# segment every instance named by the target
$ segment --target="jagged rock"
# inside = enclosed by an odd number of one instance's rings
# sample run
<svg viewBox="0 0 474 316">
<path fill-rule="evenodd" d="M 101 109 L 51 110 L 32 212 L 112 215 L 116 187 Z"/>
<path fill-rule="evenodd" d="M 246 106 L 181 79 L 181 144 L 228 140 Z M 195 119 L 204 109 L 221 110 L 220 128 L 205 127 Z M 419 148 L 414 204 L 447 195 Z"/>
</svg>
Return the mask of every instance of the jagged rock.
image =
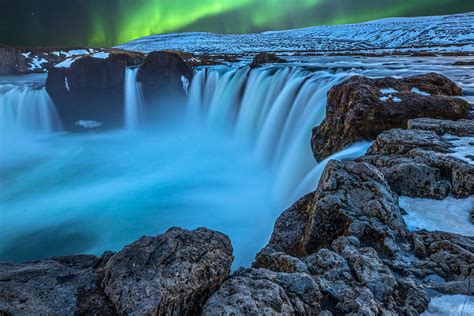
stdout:
<svg viewBox="0 0 474 316">
<path fill-rule="evenodd" d="M 251 68 L 257 68 L 261 66 L 262 64 L 271 63 L 282 63 L 286 62 L 286 60 L 279 57 L 272 53 L 268 53 L 264 52 L 256 55 L 254 57 L 251 64 L 250 65 Z"/>
<path fill-rule="evenodd" d="M 459 96 L 463 93 L 460 88 L 446 77 L 433 73 L 421 76 L 417 76 L 401 79 L 390 78 L 372 79 L 359 76 L 355 76 L 335 86 L 329 91 L 326 109 L 326 117 L 321 125 L 313 129 L 312 142 L 313 154 L 317 160 L 321 160 L 358 140 L 371 140 L 376 138 L 380 132 L 394 128 L 405 128 L 409 119 L 422 118 L 434 118 L 456 120 L 470 118 L 470 106 L 468 102 L 452 96 Z"/>
<path fill-rule="evenodd" d="M 223 283 L 221 287 L 206 303 L 203 309 L 203 315 L 274 315 L 278 314 L 291 315 L 318 315 L 320 308 L 319 302 L 322 297 L 317 284 L 310 275 L 299 273 L 279 273 L 264 269 L 245 269 L 236 272 L 230 279 Z"/>
<path fill-rule="evenodd" d="M 20 51 L 12 47 L 0 44 L 0 75 L 7 75 L 24 73 L 28 71 L 26 62 L 25 58 Z"/>
<path fill-rule="evenodd" d="M 143 60 L 143 55 L 139 53 L 127 52 L 115 52 L 110 54 L 105 58 L 96 58 L 88 55 L 78 58 L 68 67 L 55 67 L 50 70 L 46 82 L 46 88 L 55 103 L 65 129 L 75 131 L 83 131 L 80 124 L 75 124 L 80 121 L 93 121 L 100 122 L 102 128 L 113 128 L 122 126 L 124 121 L 123 109 L 124 81 L 126 67 L 138 64 Z"/>
<path fill-rule="evenodd" d="M 144 237 L 127 246 L 121 251 L 110 258 L 104 268 L 104 277 L 102 284 L 105 292 L 116 308 L 123 314 L 143 315 L 144 314 L 177 315 L 196 314 L 200 312 L 204 302 L 215 291 L 228 275 L 233 258 L 232 249 L 229 238 L 222 234 L 203 228 L 192 231 L 188 231 L 180 228 L 173 228 L 158 237 Z"/>
<path fill-rule="evenodd" d="M 184 97 L 186 93 L 184 88 L 191 82 L 193 75 L 193 70 L 192 66 L 194 57 L 190 54 L 176 51 L 155 51 L 148 54 L 140 68 L 137 75 L 137 81 L 142 82 L 145 100 L 152 100 L 155 102 L 161 101 L 165 105 L 166 99 Z"/>
<path fill-rule="evenodd" d="M 74 315 L 78 314 L 109 315 L 114 315 L 115 311 L 111 303 L 105 295 L 98 284 L 99 277 L 95 269 L 102 261 L 99 257 L 84 255 L 62 257 L 46 260 L 21 264 L 6 263 L 0 264 L 0 314 L 13 315 Z"/>
</svg>

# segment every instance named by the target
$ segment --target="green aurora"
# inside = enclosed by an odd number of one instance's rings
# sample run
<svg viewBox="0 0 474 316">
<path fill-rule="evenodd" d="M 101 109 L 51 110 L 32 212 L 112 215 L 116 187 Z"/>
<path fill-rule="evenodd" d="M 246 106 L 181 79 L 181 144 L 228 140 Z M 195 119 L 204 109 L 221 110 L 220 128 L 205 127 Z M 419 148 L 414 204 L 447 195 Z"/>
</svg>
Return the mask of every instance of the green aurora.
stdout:
<svg viewBox="0 0 474 316">
<path fill-rule="evenodd" d="M 447 14 L 474 11 L 474 1 L 470 0 L 41 0 L 0 0 L 2 7 L 0 11 L 0 42 L 18 46 L 111 46 L 144 36 L 163 33 L 190 31 L 206 31 L 218 33 L 244 33 L 305 27 L 317 25 L 354 23 L 393 16 L 413 16 Z"/>
</svg>

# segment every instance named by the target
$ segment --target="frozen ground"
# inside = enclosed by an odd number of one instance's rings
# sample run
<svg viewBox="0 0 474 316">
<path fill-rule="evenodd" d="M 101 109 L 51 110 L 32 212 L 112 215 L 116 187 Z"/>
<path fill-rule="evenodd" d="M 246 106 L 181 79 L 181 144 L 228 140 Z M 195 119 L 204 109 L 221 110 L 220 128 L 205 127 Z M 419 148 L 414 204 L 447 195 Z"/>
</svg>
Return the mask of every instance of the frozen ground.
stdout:
<svg viewBox="0 0 474 316">
<path fill-rule="evenodd" d="M 357 24 L 313 27 L 282 31 L 235 35 L 227 35 L 199 32 L 154 35 L 137 39 L 118 46 L 120 48 L 145 52 L 166 49 L 172 49 L 198 53 L 244 54 L 265 51 L 270 51 L 282 53 L 311 52 L 324 54 L 345 53 L 388 53 L 426 51 L 443 53 L 450 52 L 474 52 L 474 12 L 464 14 L 441 16 L 406 18 L 390 18 Z"/>
<path fill-rule="evenodd" d="M 464 199 L 456 199 L 452 197 L 448 197 L 442 200 L 438 200 L 418 198 L 413 198 L 402 196 L 399 200 L 400 206 L 408 213 L 404 218 L 410 230 L 423 229 L 431 231 L 442 231 L 460 234 L 467 236 L 474 236 L 474 226 L 469 220 L 470 213 L 474 207 L 474 196 Z"/>
</svg>

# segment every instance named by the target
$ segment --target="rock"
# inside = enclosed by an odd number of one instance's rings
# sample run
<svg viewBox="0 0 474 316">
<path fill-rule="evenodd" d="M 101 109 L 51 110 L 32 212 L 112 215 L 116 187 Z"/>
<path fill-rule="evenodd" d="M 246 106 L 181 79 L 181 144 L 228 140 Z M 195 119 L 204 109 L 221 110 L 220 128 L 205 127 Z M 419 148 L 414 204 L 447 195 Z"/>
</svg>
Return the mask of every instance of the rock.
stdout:
<svg viewBox="0 0 474 316">
<path fill-rule="evenodd" d="M 77 59 L 68 67 L 61 68 L 55 67 L 49 71 L 45 87 L 55 103 L 65 129 L 72 131 L 84 131 L 83 125 L 75 123 L 82 121 L 89 122 L 95 121 L 99 122 L 102 129 L 121 127 L 124 121 L 123 104 L 125 68 L 140 63 L 143 57 L 140 53 L 118 52 L 120 53 L 111 53 L 105 58 L 97 58 L 86 55 Z"/>
<path fill-rule="evenodd" d="M 455 121 L 449 120 L 432 119 L 426 118 L 417 119 L 409 120 L 407 125 L 409 129 L 416 129 L 421 130 L 432 131 L 436 133 L 440 136 L 447 133 L 456 135 L 461 136 L 465 136 L 474 135 L 474 120 L 463 120 L 465 119 Z"/>
<path fill-rule="evenodd" d="M 102 260 L 94 256 L 71 256 L 21 264 L 4 263 L 0 264 L 0 314 L 13 315 L 74 315 L 78 314 L 89 315 L 114 315 L 115 311 L 112 305 L 97 283 L 99 278 L 95 268 Z"/>
<path fill-rule="evenodd" d="M 121 251 L 110 258 L 104 268 L 104 277 L 102 284 L 104 291 L 117 309 L 123 314 L 141 315 L 146 314 L 177 315 L 196 314 L 200 312 L 204 302 L 215 291 L 228 275 L 233 258 L 232 249 L 229 238 L 222 234 L 202 228 L 193 231 L 189 231 L 179 228 L 173 228 L 158 237 L 144 237 L 127 246 Z"/>
<path fill-rule="evenodd" d="M 193 75 L 193 58 L 191 54 L 175 51 L 155 51 L 148 54 L 140 68 L 137 75 L 137 79 L 143 86 L 144 96 L 148 103 L 155 102 L 159 102 L 161 106 L 165 106 L 168 99 L 183 99 L 186 94 L 185 87 L 191 82 Z"/>
<path fill-rule="evenodd" d="M 223 283 L 219 290 L 207 301 L 203 309 L 203 315 L 275 315 L 279 314 L 288 315 L 317 315 L 320 311 L 320 307 L 319 303 L 321 296 L 318 285 L 309 275 L 298 273 L 278 273 L 263 269 L 245 269 L 236 272 L 230 279 Z"/>
<path fill-rule="evenodd" d="M 462 96 L 462 90 L 446 77 L 433 73 L 421 76 L 417 76 L 400 79 L 391 78 L 371 79 L 359 76 L 355 76 L 335 86 L 329 91 L 326 109 L 326 117 L 321 125 L 313 129 L 312 142 L 313 154 L 317 160 L 321 160 L 338 151 L 350 144 L 359 140 L 373 140 L 383 131 L 395 128 L 406 128 L 408 120 L 418 118 L 433 118 L 454 120 L 470 118 L 470 104 L 466 101 L 452 96 Z"/>
<path fill-rule="evenodd" d="M 0 44 L 0 75 L 8 75 L 24 73 L 28 71 L 26 62 L 25 58 L 20 51 L 12 47 Z"/>
<path fill-rule="evenodd" d="M 273 53 L 271 53 L 263 52 L 256 55 L 254 57 L 251 64 L 250 65 L 251 68 L 257 68 L 261 66 L 262 64 L 271 63 L 283 63 L 287 61 L 281 58 L 280 58 Z"/>
<path fill-rule="evenodd" d="M 457 62 L 456 62 L 452 65 L 459 66 L 474 66 L 474 61 L 459 61 Z"/>
</svg>

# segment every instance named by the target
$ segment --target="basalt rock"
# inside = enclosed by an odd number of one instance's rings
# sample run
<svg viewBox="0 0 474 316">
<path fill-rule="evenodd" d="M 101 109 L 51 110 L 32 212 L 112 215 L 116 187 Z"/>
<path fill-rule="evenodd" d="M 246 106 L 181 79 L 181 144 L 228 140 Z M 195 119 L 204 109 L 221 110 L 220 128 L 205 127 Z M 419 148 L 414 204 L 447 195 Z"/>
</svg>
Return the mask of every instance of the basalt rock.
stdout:
<svg viewBox="0 0 474 316">
<path fill-rule="evenodd" d="M 373 140 L 383 131 L 395 128 L 406 128 L 408 120 L 418 118 L 433 118 L 453 120 L 470 118 L 470 106 L 468 102 L 462 99 L 453 97 L 462 95 L 462 90 L 454 83 L 445 77 L 434 73 L 400 79 L 391 78 L 371 79 L 359 76 L 355 76 L 335 86 L 329 91 L 326 109 L 326 117 L 321 125 L 313 129 L 312 142 L 313 154 L 317 160 L 321 160 L 350 144 L 359 140 Z"/>
<path fill-rule="evenodd" d="M 102 128 L 108 129 L 122 126 L 124 121 L 123 112 L 124 79 L 126 68 L 140 63 L 144 59 L 141 53 L 115 52 L 109 54 L 104 58 L 98 58 L 88 55 L 75 59 L 69 67 L 54 67 L 49 71 L 46 83 L 46 88 L 53 100 L 66 130 L 82 131 L 80 121 L 90 121 L 99 122 Z"/>
<path fill-rule="evenodd" d="M 102 284 L 104 291 L 117 309 L 123 314 L 142 315 L 156 314 L 161 315 L 192 315 L 200 313 L 202 306 L 209 296 L 215 291 L 228 275 L 233 258 L 232 249 L 229 238 L 224 235 L 204 228 L 200 228 L 194 231 L 189 231 L 178 228 L 173 228 L 164 234 L 157 237 L 144 237 L 127 246 L 123 250 L 111 257 L 104 268 L 104 277 Z"/>
<path fill-rule="evenodd" d="M 0 75 L 6 75 L 26 73 L 28 71 L 25 57 L 21 53 L 20 51 L 12 47 L 0 44 Z"/>
<path fill-rule="evenodd" d="M 0 263 L 0 315 L 150 315 L 154 314 L 169 315 L 199 314 L 206 300 L 228 276 L 232 259 L 232 249 L 228 236 L 203 228 L 192 231 L 177 228 L 173 228 L 164 234 L 154 237 L 143 237 L 117 253 L 107 252 L 100 257 L 89 255 L 75 255 L 19 264 L 7 263 Z"/>
<path fill-rule="evenodd" d="M 275 315 L 279 314 L 286 315 L 318 315 L 320 308 L 319 304 L 321 297 L 318 285 L 312 277 L 306 274 L 296 273 L 279 273 L 264 269 L 243 269 L 235 273 L 230 279 L 223 283 L 219 290 L 206 302 L 203 311 L 203 315 Z"/>
<path fill-rule="evenodd" d="M 287 61 L 279 57 L 272 53 L 268 53 L 264 52 L 260 53 L 255 56 L 254 57 L 251 64 L 250 65 L 251 68 L 257 68 L 261 66 L 262 64 L 271 63 L 283 63 Z"/>
</svg>

